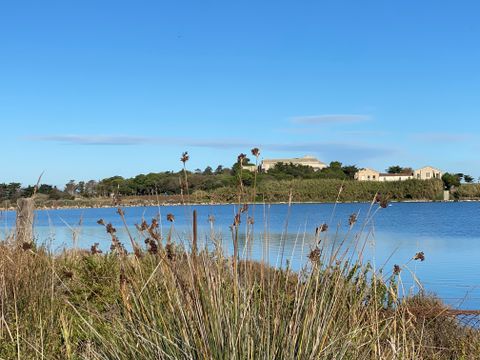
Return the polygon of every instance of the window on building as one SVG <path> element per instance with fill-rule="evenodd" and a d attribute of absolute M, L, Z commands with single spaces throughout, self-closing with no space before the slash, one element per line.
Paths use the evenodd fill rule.
<path fill-rule="evenodd" d="M 429 172 L 426 173 L 426 178 L 430 178 L 431 177 L 431 173 Z"/>

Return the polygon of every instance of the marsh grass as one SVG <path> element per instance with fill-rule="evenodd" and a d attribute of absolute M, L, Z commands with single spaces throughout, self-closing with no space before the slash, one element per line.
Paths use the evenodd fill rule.
<path fill-rule="evenodd" d="M 476 358 L 480 351 L 478 334 L 450 319 L 439 317 L 418 316 L 410 309 L 422 306 L 439 309 L 445 308 L 441 302 L 430 297 L 399 298 L 397 291 L 398 272 L 393 272 L 386 281 L 368 267 L 356 261 L 333 258 L 328 247 L 319 246 L 312 249 L 308 265 L 301 272 L 294 272 L 287 268 L 274 268 L 258 262 L 239 260 L 235 268 L 233 258 L 224 256 L 222 251 L 202 250 L 195 256 L 178 245 L 163 243 L 154 222 L 140 225 L 140 229 L 150 241 L 155 240 L 156 251 L 148 242 L 145 248 L 128 255 L 118 248 L 116 233 L 106 224 L 106 230 L 112 238 L 112 251 L 106 254 L 73 250 L 54 255 L 44 248 L 20 249 L 4 243 L 0 248 L 0 358 L 7 359 L 153 359 L 340 359 L 429 359 Z"/>

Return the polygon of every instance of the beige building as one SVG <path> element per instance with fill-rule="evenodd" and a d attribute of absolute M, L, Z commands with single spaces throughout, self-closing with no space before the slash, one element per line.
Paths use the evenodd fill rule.
<path fill-rule="evenodd" d="M 365 169 L 360 169 L 355 175 L 355 180 L 362 181 L 379 181 L 380 174 L 378 171 L 368 168 L 363 168 Z"/>
<path fill-rule="evenodd" d="M 437 178 L 435 179 L 440 179 L 442 176 L 442 172 L 438 169 L 434 168 L 430 166 L 427 166 L 413 171 L 413 173 L 400 173 L 396 174 L 380 173 L 375 170 L 367 168 L 359 170 L 355 175 L 355 180 L 362 181 L 379 181 L 384 182 L 399 181 L 403 181 L 411 179 L 427 180 Z"/>
<path fill-rule="evenodd" d="M 425 166 L 425 167 L 418 169 L 414 171 L 414 178 L 417 179 L 426 180 L 434 178 L 441 179 L 442 175 L 442 171 L 433 167 L 429 166 Z"/>
<path fill-rule="evenodd" d="M 312 156 L 303 156 L 305 157 L 297 158 L 273 159 L 265 159 L 262 161 L 261 168 L 263 171 L 267 171 L 275 166 L 275 164 L 280 163 L 298 165 L 309 166 L 313 168 L 317 171 L 323 169 L 327 167 L 327 165 L 319 160 Z"/>

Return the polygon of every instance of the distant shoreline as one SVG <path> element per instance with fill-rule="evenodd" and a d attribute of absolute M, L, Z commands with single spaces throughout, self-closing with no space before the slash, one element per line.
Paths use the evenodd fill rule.
<path fill-rule="evenodd" d="M 89 205 L 65 205 L 45 206 L 43 205 L 37 206 L 35 210 L 55 210 L 94 209 L 106 209 L 110 208 L 114 209 L 119 208 L 153 207 L 184 206 L 212 206 L 239 205 L 235 202 L 216 202 L 208 203 L 202 202 L 180 203 L 177 202 L 173 203 L 163 202 L 165 203 L 128 203 L 116 205 L 111 204 Z M 467 202 L 480 202 L 480 199 L 444 200 L 431 200 L 425 199 L 423 200 L 393 200 L 389 202 L 390 204 L 407 203 L 444 203 Z M 328 201 L 292 201 L 291 205 L 312 204 L 370 204 L 372 201 L 340 201 L 336 202 Z M 253 205 L 287 205 L 288 202 L 279 201 L 281 202 L 255 202 L 257 203 L 247 202 L 244 204 Z M 17 207 L 11 206 L 9 207 L 0 207 L 0 211 L 15 211 Z"/>

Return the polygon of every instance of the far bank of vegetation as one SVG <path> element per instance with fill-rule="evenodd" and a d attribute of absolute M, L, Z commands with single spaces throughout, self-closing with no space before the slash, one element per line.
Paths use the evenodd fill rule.
<path fill-rule="evenodd" d="M 137 205 L 154 203 L 209 202 L 229 203 L 235 201 L 240 178 L 247 193 L 251 192 L 251 201 L 260 201 L 280 202 L 290 201 L 300 202 L 369 201 L 379 192 L 394 201 L 422 200 L 433 201 L 443 199 L 443 190 L 452 189 L 453 198 L 458 200 L 473 199 L 480 199 L 480 185 L 473 183 L 473 177 L 463 174 L 444 174 L 441 180 L 414 180 L 391 182 L 362 182 L 354 180 L 354 176 L 358 169 L 355 165 L 345 165 L 337 161 L 331 162 L 327 168 L 317 171 L 308 166 L 279 163 L 267 172 L 253 172 L 246 170 L 242 166 L 258 165 L 258 159 L 253 163 L 242 153 L 238 161 L 229 168 L 220 165 L 214 169 L 208 165 L 204 170 L 198 169 L 191 171 L 186 168 L 177 172 L 170 171 L 137 175 L 131 178 L 115 176 L 99 180 L 79 181 L 71 180 L 61 189 L 49 184 L 22 187 L 19 183 L 0 183 L 0 206 L 4 208 L 14 206 L 17 199 L 21 197 L 29 197 L 36 191 L 39 206 L 101 206 L 111 204 L 111 197 L 124 200 L 127 204 Z M 412 169 L 392 166 L 386 170 L 390 173 L 405 173 Z M 187 189 L 182 180 L 187 175 L 189 180 Z"/>

